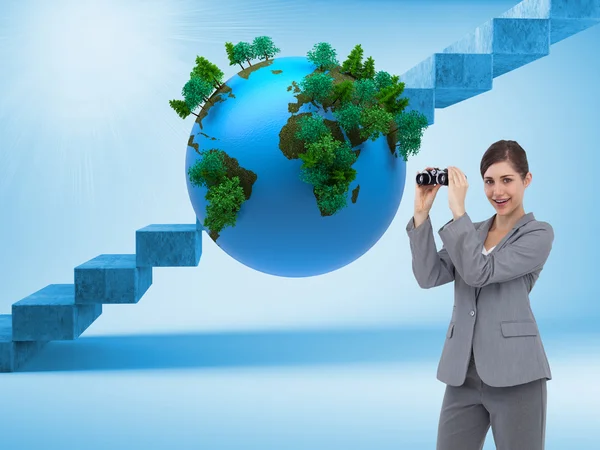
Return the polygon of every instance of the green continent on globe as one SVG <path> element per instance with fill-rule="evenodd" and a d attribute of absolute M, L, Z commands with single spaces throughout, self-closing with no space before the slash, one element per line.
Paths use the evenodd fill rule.
<path fill-rule="evenodd" d="M 188 141 L 188 145 L 194 148 L 203 158 L 197 161 L 188 171 L 189 182 L 194 186 L 206 186 L 208 189 L 206 197 L 210 203 L 207 209 L 207 215 L 203 224 L 209 231 L 209 236 L 214 240 L 218 239 L 220 231 L 227 226 L 235 226 L 237 215 L 244 201 L 250 198 L 252 191 L 252 187 L 258 178 L 256 173 L 241 167 L 236 159 L 229 156 L 225 151 L 215 148 L 200 152 L 198 143 L 194 142 L 195 136 L 191 135 Z M 203 107 L 197 117 L 196 121 L 202 130 L 202 119 L 206 117 L 211 107 L 217 102 L 225 101 L 225 93 L 229 97 L 236 98 L 229 86 L 223 84 L 212 94 L 210 99 L 206 99 Z M 200 134 L 213 141 L 219 140 L 201 131 Z"/>
<path fill-rule="evenodd" d="M 360 154 L 359 146 L 369 139 L 375 141 L 381 134 L 385 134 L 390 152 L 397 157 L 399 122 L 400 114 L 408 104 L 407 100 L 398 98 L 404 87 L 399 79 L 383 72 L 377 78 L 374 69 L 374 60 L 370 58 L 362 65 L 360 44 L 356 47 L 341 67 L 326 43 L 315 44 L 312 56 L 316 69 L 299 83 L 294 80 L 286 90 L 295 92 L 296 101 L 288 104 L 288 110 L 291 114 L 279 135 L 279 148 L 287 159 L 303 159 L 300 178 L 313 186 L 313 193 L 322 216 L 330 216 L 347 206 L 347 196 L 350 184 L 356 178 L 356 171 L 351 167 Z M 338 120 L 333 120 L 311 112 L 297 114 L 305 104 L 311 104 Z M 415 124 L 419 129 L 419 145 L 425 118 L 420 118 Z M 351 203 L 356 203 L 359 189 L 355 188 L 352 192 Z M 314 55 L 321 51 L 321 57 Z"/>
<path fill-rule="evenodd" d="M 199 151 L 199 144 L 195 142 L 192 134 L 188 141 L 188 145 L 194 148 L 203 158 L 197 161 L 188 171 L 189 182 L 194 186 L 205 186 L 209 189 L 205 197 L 209 202 L 205 219 L 203 225 L 209 230 L 208 234 L 215 242 L 218 238 L 220 231 L 227 226 L 235 226 L 237 216 L 242 204 L 250 198 L 252 192 L 252 188 L 258 177 L 253 171 L 241 167 L 236 159 L 231 157 L 224 151 L 217 148 L 213 148 L 206 151 Z M 198 80 L 202 80 L 208 84 L 211 77 L 215 85 L 203 92 L 198 89 L 184 88 L 183 95 L 187 98 L 183 110 L 183 116 L 193 114 L 197 116 L 196 121 L 202 130 L 202 121 L 208 114 L 214 103 L 226 101 L 225 97 L 236 98 L 231 88 L 222 82 L 223 73 L 212 67 L 207 73 L 203 65 L 210 67 L 211 63 L 198 56 L 197 65 L 192 73 L 188 87 Z M 272 64 L 273 60 L 266 60 L 248 67 L 237 73 L 241 78 L 248 79 L 251 73 Z M 198 106 L 202 101 L 204 102 L 199 114 L 193 113 L 190 105 Z M 200 134 L 213 141 L 219 138 L 209 136 L 201 131 Z M 177 110 L 175 101 L 171 101 L 171 106 Z"/>
<path fill-rule="evenodd" d="M 187 171 L 192 186 L 206 186 L 208 190 L 206 197 L 210 203 L 207 209 L 207 216 L 203 225 L 209 229 L 209 235 L 213 240 L 217 239 L 221 230 L 226 226 L 235 226 L 237 216 L 242 204 L 250 198 L 253 186 L 257 179 L 256 173 L 241 167 L 236 159 L 231 157 L 224 151 L 217 149 L 210 149 L 206 151 L 198 151 L 197 144 L 192 144 L 202 157 Z"/>
<path fill-rule="evenodd" d="M 279 148 L 286 159 L 302 159 L 299 177 L 303 182 L 311 185 L 321 216 L 330 216 L 346 207 L 350 184 L 356 179 L 357 173 L 353 166 L 360 155 L 360 148 L 367 140 L 376 141 L 383 135 L 390 151 L 396 158 L 400 153 L 406 162 L 409 154 L 416 154 L 420 148 L 422 135 L 428 124 L 424 115 L 414 110 L 404 114 L 409 100 L 401 97 L 404 87 L 398 76 L 375 70 L 375 62 L 371 56 L 363 62 L 363 50 L 360 44 L 356 45 L 342 64 L 338 62 L 336 52 L 329 43 L 321 42 L 314 45 L 306 57 L 316 68 L 300 80 L 293 80 L 286 90 L 294 92 L 295 102 L 288 103 L 289 117 L 279 133 Z M 221 230 L 227 226 L 234 226 L 242 204 L 250 198 L 257 174 L 240 166 L 239 162 L 217 147 L 202 151 L 191 135 L 188 144 L 202 157 L 189 167 L 188 174 L 191 186 L 207 186 L 206 198 L 208 202 L 204 224 L 213 240 L 217 239 Z M 214 103 L 226 101 L 226 97 L 236 98 L 232 88 L 223 83 L 223 72 L 206 58 L 198 56 L 189 80 L 181 91 L 185 100 L 169 100 L 170 105 L 182 119 L 194 113 L 199 129 Z M 273 64 L 273 57 L 280 51 L 268 36 L 259 36 L 253 42 L 225 43 L 230 66 L 239 65 L 242 70 L 236 75 L 247 80 L 252 73 Z M 351 193 L 351 202 L 356 204 L 360 186 L 356 186 Z M 211 141 L 219 138 L 198 132 Z M 304 105 L 313 112 L 300 112 Z M 281 74 L 283 70 L 270 70 L 275 75 Z M 252 64 L 251 60 L 259 58 L 262 62 Z M 200 106 L 199 114 L 192 112 Z"/>

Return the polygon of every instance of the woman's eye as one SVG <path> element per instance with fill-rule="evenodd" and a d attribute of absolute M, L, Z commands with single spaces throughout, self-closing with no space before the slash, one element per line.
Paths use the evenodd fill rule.
<path fill-rule="evenodd" d="M 491 184 L 492 180 L 486 180 L 485 184 L 486 183 L 487 184 Z M 504 181 L 508 181 L 509 182 L 513 180 L 511 179 L 504 179 Z"/>

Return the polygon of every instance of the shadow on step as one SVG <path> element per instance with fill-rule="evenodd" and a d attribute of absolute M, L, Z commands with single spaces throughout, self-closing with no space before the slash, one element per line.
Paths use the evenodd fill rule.
<path fill-rule="evenodd" d="M 75 341 L 56 341 L 48 343 L 43 350 L 22 367 L 18 372 L 63 371 L 94 371 L 242 367 L 301 366 L 383 362 L 395 362 L 410 360 L 431 360 L 439 357 L 444 339 L 444 330 L 437 329 L 392 329 L 240 332 L 138 335 L 94 337 L 82 337 Z"/>

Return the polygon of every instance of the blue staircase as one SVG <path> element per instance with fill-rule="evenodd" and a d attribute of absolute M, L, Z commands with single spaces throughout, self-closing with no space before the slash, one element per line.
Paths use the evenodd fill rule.
<path fill-rule="evenodd" d="M 439 53 L 435 53 L 399 77 L 405 84 L 404 96 L 409 99 L 408 111 L 413 109 L 425 114 L 430 125 L 434 123 L 434 109 L 447 107 L 492 89 L 492 82 L 494 78 L 548 55 L 551 45 L 595 25 L 600 22 L 600 0 L 524 0 L 497 18 L 491 19 Z"/>
<path fill-rule="evenodd" d="M 136 304 L 152 284 L 152 267 L 189 267 L 198 265 L 202 250 L 201 225 L 197 219 L 195 225 L 151 225 L 136 231 L 136 254 L 101 255 L 79 266 L 74 269 L 74 284 L 52 284 L 13 304 L 12 314 L 0 315 L 0 372 L 15 372 L 50 340 L 76 340 L 101 314 L 103 304 Z M 450 46 L 419 63 L 400 77 L 405 84 L 404 96 L 411 101 L 407 110 L 417 110 L 427 117 L 429 124 L 433 124 L 435 108 L 444 108 L 492 89 L 492 79 L 549 54 L 550 46 L 600 22 L 600 0 L 525 0 L 497 18 L 493 18 Z"/>
<path fill-rule="evenodd" d="M 12 315 L 0 315 L 0 372 L 14 372 L 50 341 L 77 339 L 101 314 L 103 304 L 136 304 L 152 284 L 152 267 L 192 267 L 198 265 L 202 250 L 201 225 L 197 219 L 194 225 L 150 225 L 136 231 L 136 254 L 106 254 L 100 255 L 74 268 L 74 284 L 51 284 L 12 305 Z"/>

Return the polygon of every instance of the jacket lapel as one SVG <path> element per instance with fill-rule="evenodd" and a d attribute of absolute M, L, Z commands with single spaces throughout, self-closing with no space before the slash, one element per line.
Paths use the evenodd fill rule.
<path fill-rule="evenodd" d="M 530 212 L 522 216 L 519 220 L 514 226 L 502 239 L 492 250 L 490 253 L 494 253 L 496 251 L 501 249 L 503 245 L 507 242 L 509 238 L 517 232 L 520 227 L 533 220 L 536 220 L 532 212 Z M 478 229 L 480 239 L 482 248 L 483 249 L 484 244 L 491 225 L 496 217 L 496 213 L 492 217 L 481 223 Z M 481 288 L 475 288 L 476 289 L 475 304 L 477 301 Z"/>
<path fill-rule="evenodd" d="M 512 235 L 518 231 L 518 229 L 527 223 L 535 219 L 534 215 L 530 212 L 522 216 L 519 220 L 514 226 L 502 239 L 494 248 L 491 253 L 501 248 Z M 484 245 L 487 235 L 496 215 L 495 213 L 493 216 L 485 221 L 481 222 L 478 230 L 479 232 L 479 236 L 482 246 Z"/>

